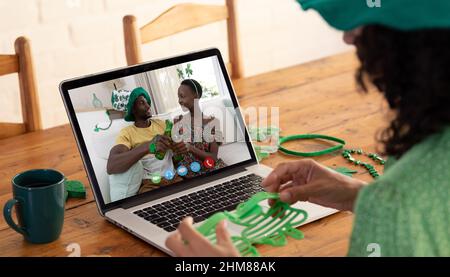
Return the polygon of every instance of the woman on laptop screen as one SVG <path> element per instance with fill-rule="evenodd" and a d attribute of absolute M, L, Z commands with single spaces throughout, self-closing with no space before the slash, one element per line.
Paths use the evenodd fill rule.
<path fill-rule="evenodd" d="M 220 122 L 215 118 L 211 116 L 204 116 L 200 108 L 199 100 L 202 96 L 203 89 L 199 82 L 193 79 L 184 79 L 181 83 L 178 89 L 178 101 L 183 111 L 188 113 L 177 117 L 174 121 L 175 125 L 174 130 L 180 137 L 186 143 L 180 147 L 175 155 L 175 162 L 176 168 L 183 166 L 190 169 L 185 177 L 189 178 L 207 172 L 227 166 L 218 156 L 218 151 L 223 139 L 220 129 Z"/>

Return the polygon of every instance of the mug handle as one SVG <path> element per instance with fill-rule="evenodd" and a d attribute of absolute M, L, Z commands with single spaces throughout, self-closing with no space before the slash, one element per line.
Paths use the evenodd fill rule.
<path fill-rule="evenodd" d="M 18 226 L 13 220 L 11 215 L 12 207 L 19 202 L 15 199 L 11 199 L 7 201 L 4 207 L 3 212 L 4 217 L 8 225 L 17 232 L 21 234 L 25 235 L 25 231 L 26 232 L 24 228 Z"/>

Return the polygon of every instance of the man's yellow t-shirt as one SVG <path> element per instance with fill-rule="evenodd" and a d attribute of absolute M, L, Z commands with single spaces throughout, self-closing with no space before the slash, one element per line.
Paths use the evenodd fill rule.
<path fill-rule="evenodd" d="M 121 130 L 116 140 L 116 145 L 121 144 L 126 145 L 130 150 L 141 144 L 153 139 L 157 135 L 163 135 L 165 130 L 165 122 L 161 120 L 157 119 L 152 119 L 150 127 L 144 128 L 137 128 L 134 124 L 126 127 Z"/>

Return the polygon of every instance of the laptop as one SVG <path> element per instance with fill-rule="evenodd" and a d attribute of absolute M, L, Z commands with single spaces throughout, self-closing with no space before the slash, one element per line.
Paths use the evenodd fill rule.
<path fill-rule="evenodd" d="M 165 241 L 171 232 L 175 231 L 181 219 L 187 216 L 193 216 L 195 224 L 200 224 L 211 215 L 217 212 L 234 210 L 237 205 L 247 200 L 254 194 L 263 190 L 259 183 L 273 170 L 258 162 L 239 104 L 219 49 L 213 48 L 85 76 L 63 81 L 60 85 L 60 91 L 96 202 L 100 214 L 108 221 L 145 241 L 170 255 L 174 254 L 165 246 Z M 178 164 L 166 152 L 163 160 L 158 159 L 150 152 L 130 165 L 122 166 L 121 171 L 108 174 L 107 166 L 111 161 L 110 149 L 116 146 L 124 129 L 134 128 L 132 122 L 124 120 L 126 101 L 130 91 L 138 87 L 144 88 L 150 96 L 151 123 L 160 124 L 181 116 L 189 116 L 179 103 L 179 91 L 183 81 L 188 79 L 197 81 L 202 91 L 198 103 L 204 118 L 213 118 L 220 137 L 215 143 L 216 164 L 201 159 L 194 155 L 188 164 Z M 307 202 L 298 202 L 293 207 L 303 209 L 308 212 L 308 218 L 303 224 L 325 217 L 338 211 Z M 240 232 L 239 228 L 235 228 L 231 225 L 228 229 L 232 235 Z M 208 142 L 204 150 L 208 151 Z M 134 148 L 129 145 L 130 152 Z M 268 206 L 267 202 L 261 204 Z"/>

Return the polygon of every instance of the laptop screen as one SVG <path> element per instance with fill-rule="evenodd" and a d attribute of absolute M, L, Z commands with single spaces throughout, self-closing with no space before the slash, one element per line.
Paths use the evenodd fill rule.
<path fill-rule="evenodd" d="M 155 62 L 84 77 L 62 83 L 61 90 L 82 155 L 97 197 L 101 196 L 103 206 L 143 194 L 156 192 L 171 186 L 182 185 L 189 180 L 213 175 L 233 166 L 248 161 L 255 161 L 251 146 L 246 140 L 246 131 L 228 75 L 224 74 L 224 64 L 217 49 L 206 50 L 206 51 Z"/>

